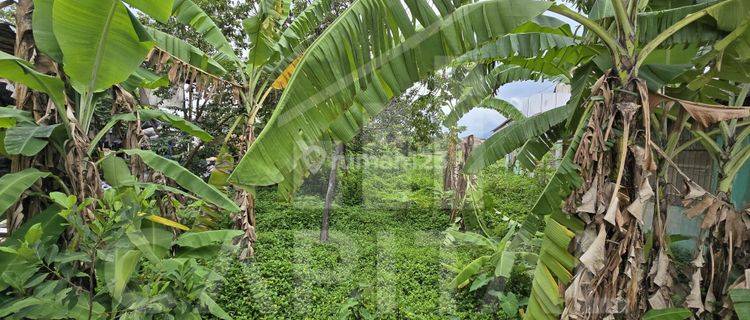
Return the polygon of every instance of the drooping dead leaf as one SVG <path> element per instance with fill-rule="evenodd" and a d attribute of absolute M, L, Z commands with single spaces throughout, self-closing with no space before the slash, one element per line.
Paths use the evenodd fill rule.
<path fill-rule="evenodd" d="M 705 263 L 703 256 L 704 250 L 704 246 L 700 245 L 698 252 L 695 259 L 691 263 L 695 269 L 691 279 L 690 292 L 685 301 L 685 306 L 693 309 L 697 309 L 699 314 L 700 313 L 705 310 L 704 305 L 702 301 L 701 290 L 701 280 L 702 282 L 701 270 Z"/>
<path fill-rule="evenodd" d="M 578 212 L 582 212 L 594 214 L 596 212 L 597 192 L 597 184 L 598 183 L 594 182 L 587 192 L 583 196 L 581 205 L 577 209 Z"/>
<path fill-rule="evenodd" d="M 730 107 L 722 105 L 716 105 L 684 100 L 671 97 L 657 93 L 651 92 L 650 95 L 651 106 L 655 106 L 664 101 L 673 101 L 678 103 L 696 120 L 704 127 L 708 127 L 712 124 L 728 120 L 750 117 L 750 108 L 746 107 Z"/>
<path fill-rule="evenodd" d="M 687 180 L 688 193 L 685 197 L 686 200 L 689 200 L 696 199 L 703 196 L 707 193 L 703 188 L 691 180 Z"/>
<path fill-rule="evenodd" d="M 703 197 L 704 198 L 691 207 L 685 210 L 684 214 L 690 219 L 692 219 L 697 216 L 701 214 L 714 203 L 716 199 L 708 195 Z"/>
<path fill-rule="evenodd" d="M 720 210 L 724 205 L 719 201 L 714 201 L 708 209 L 700 226 L 702 229 L 706 229 L 710 228 L 718 221 L 718 217 Z"/>
<path fill-rule="evenodd" d="M 642 182 L 638 192 L 638 197 L 627 207 L 627 211 L 641 223 L 643 223 L 643 214 L 645 210 L 645 206 L 648 200 L 649 200 L 654 196 L 654 192 L 647 177 L 642 180 Z"/>
<path fill-rule="evenodd" d="M 690 288 L 691 288 L 689 295 L 685 298 L 685 305 L 687 308 L 696 309 L 696 313 L 699 314 L 705 310 L 701 295 L 701 284 L 702 278 L 700 269 L 696 269 L 692 275 Z"/>
<path fill-rule="evenodd" d="M 285 69 L 275 80 L 272 85 L 273 89 L 280 90 L 286 87 L 293 74 L 296 69 L 296 67 L 301 59 L 303 55 L 300 55 L 288 65 Z"/>
<path fill-rule="evenodd" d="M 662 290 L 659 290 L 653 294 L 648 300 L 650 305 L 651 305 L 651 308 L 656 310 L 669 308 L 668 307 L 670 306 L 670 301 L 669 297 L 665 297 L 665 295 Z"/>
<path fill-rule="evenodd" d="M 744 224 L 741 220 L 742 218 L 739 213 L 730 206 L 724 206 L 722 211 L 726 211 L 726 219 L 725 242 L 730 246 L 740 248 L 746 239 L 747 235 L 747 230 Z"/>
<path fill-rule="evenodd" d="M 174 63 L 168 72 L 168 78 L 172 83 L 176 82 L 180 67 L 179 63 Z"/>
<path fill-rule="evenodd" d="M 619 213 L 619 198 L 615 195 L 613 195 L 608 207 L 607 206 L 607 211 L 603 219 L 612 225 L 615 226 L 617 225 L 616 220 Z"/>
<path fill-rule="evenodd" d="M 661 248 L 658 255 L 654 279 L 654 283 L 661 287 L 668 287 L 672 285 L 672 279 L 669 273 L 669 264 L 670 260 L 669 257 L 663 248 Z"/>
<path fill-rule="evenodd" d="M 600 225 L 599 232 L 596 238 L 589 247 L 583 254 L 580 258 L 581 263 L 588 269 L 591 273 L 596 274 L 603 268 L 604 268 L 606 259 L 605 255 L 605 251 L 606 231 L 604 225 Z"/>

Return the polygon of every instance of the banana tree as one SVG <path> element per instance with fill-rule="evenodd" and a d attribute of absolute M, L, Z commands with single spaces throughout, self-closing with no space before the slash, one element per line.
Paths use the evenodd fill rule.
<path fill-rule="evenodd" d="M 143 26 L 135 16 L 135 9 L 157 21 L 165 21 L 171 17 L 188 22 L 214 42 L 220 41 L 213 28 L 201 20 L 195 5 L 190 0 L 166 1 L 156 4 L 132 0 L 93 1 L 35 0 L 33 6 L 33 42 L 26 43 L 36 55 L 45 58 L 46 64 L 32 63 L 11 55 L 0 53 L 0 76 L 14 82 L 21 88 L 47 96 L 46 110 L 41 114 L 29 111 L 27 99 L 18 99 L 18 108 L 1 108 L 0 118 L 3 141 L 2 155 L 26 160 L 29 166 L 52 172 L 58 187 L 81 198 L 101 196 L 102 181 L 98 172 L 103 172 L 107 183 L 124 184 L 117 177 L 127 173 L 143 174 L 138 169 L 127 167 L 119 156 L 128 156 L 156 172 L 147 179 L 126 179 L 129 185 L 152 182 L 164 183 L 159 176 L 168 178 L 217 207 L 230 211 L 239 211 L 238 207 L 222 193 L 176 163 L 147 150 L 140 150 L 143 140 L 140 121 L 159 120 L 206 141 L 213 138 L 198 127 L 176 116 L 141 105 L 133 99 L 139 88 L 163 85 L 164 78 L 145 68 L 159 52 L 159 62 L 190 68 L 191 72 L 216 77 L 226 72 L 219 62 L 181 40 Z M 118 122 L 128 123 L 130 128 L 124 150 L 112 152 L 98 148 L 98 143 Z M 110 122 L 100 128 L 94 118 L 95 110 L 109 94 L 113 97 L 113 112 L 124 112 L 113 116 Z M 9 211 L 10 228 L 18 226 L 25 214 L 22 210 Z M 17 174 L 25 179 L 33 179 L 23 167 L 17 167 Z M 16 193 L 2 195 L 4 201 L 17 201 Z M 222 55 L 229 55 L 231 50 L 223 49 Z M 42 65 L 44 73 L 35 69 Z M 194 74 L 190 82 L 198 82 Z"/>
<path fill-rule="evenodd" d="M 657 221 L 667 214 L 659 210 L 667 183 L 656 178 L 657 169 L 669 165 L 662 154 L 668 142 L 662 133 L 684 127 L 685 120 L 699 131 L 721 122 L 750 117 L 750 109 L 722 106 L 739 92 L 736 83 L 748 81 L 748 0 L 689 2 L 617 0 L 576 1 L 574 9 L 559 3 L 535 1 L 501 0 L 476 1 L 422 0 L 383 3 L 375 0 L 357 0 L 307 49 L 299 61 L 268 124 L 228 180 L 246 187 L 293 183 L 307 174 L 309 150 L 328 136 L 347 142 L 368 120 L 420 79 L 453 63 L 489 64 L 487 72 L 478 72 L 485 85 L 476 86 L 475 98 L 453 118 L 490 96 L 501 79 L 490 84 L 488 76 L 502 75 L 502 69 L 518 68 L 527 74 L 514 79 L 561 76 L 572 84 L 572 97 L 567 105 L 516 121 L 484 142 L 470 157 L 466 171 L 474 173 L 520 147 L 529 159 L 538 159 L 548 151 L 550 143 L 562 139 L 566 150 L 561 165 L 539 199 L 520 234 L 533 234 L 546 224 L 526 319 L 578 318 L 601 319 L 619 315 L 637 320 L 648 310 L 672 307 L 670 262 L 664 238 L 665 224 L 655 224 L 651 234 L 644 231 L 646 208 L 653 205 Z M 583 33 L 562 33 L 544 12 L 565 16 L 581 25 Z M 695 195 L 685 192 L 683 196 L 691 201 Z M 745 250 L 734 250 L 733 255 L 743 255 Z M 747 219 L 743 210 L 734 213 Z"/>
<path fill-rule="evenodd" d="M 221 54 L 214 57 L 216 60 L 232 66 L 239 70 L 238 74 L 239 80 L 234 90 L 245 110 L 245 114 L 237 118 L 226 137 L 231 137 L 241 121 L 246 122 L 240 145 L 240 152 L 244 153 L 255 140 L 255 131 L 257 126 L 259 112 L 264 108 L 272 107 L 271 99 L 276 91 L 284 90 L 299 58 L 311 41 L 317 28 L 331 17 L 332 0 L 319 0 L 310 4 L 288 23 L 291 7 L 289 0 L 263 0 L 256 7 L 250 18 L 242 22 L 249 41 L 247 59 L 228 54 Z M 235 223 L 246 232 L 242 241 L 247 245 L 239 257 L 244 258 L 253 255 L 252 245 L 255 240 L 255 204 L 253 188 L 245 188 L 238 192 L 237 199 L 243 211 L 235 216 Z M 226 146 L 228 139 L 221 148 L 216 169 L 212 172 L 210 181 L 217 186 L 226 186 L 228 173 L 234 166 L 233 159 Z M 219 30 L 214 28 L 210 38 L 208 32 L 204 36 L 220 54 L 223 48 L 231 47 Z M 216 26 L 209 17 L 202 13 L 202 23 Z M 194 19 L 183 19 L 186 24 L 194 23 Z M 202 12 L 201 8 L 194 7 L 191 12 Z"/>

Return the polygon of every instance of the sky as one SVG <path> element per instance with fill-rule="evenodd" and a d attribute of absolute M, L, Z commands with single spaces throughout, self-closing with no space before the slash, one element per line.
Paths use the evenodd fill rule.
<path fill-rule="evenodd" d="M 495 128 L 505 121 L 504 117 L 494 110 L 482 108 L 474 108 L 462 118 L 458 121 L 458 125 L 467 128 L 459 136 L 464 137 L 472 134 L 483 139 L 487 138 Z M 519 108 L 521 105 L 521 101 L 528 97 L 544 93 L 550 93 L 554 91 L 555 83 L 548 81 L 537 82 L 533 81 L 526 81 L 522 82 L 514 82 L 502 86 L 497 97 L 513 104 Z"/>
<path fill-rule="evenodd" d="M 472 134 L 483 139 L 489 137 L 495 128 L 505 121 L 505 118 L 497 112 L 493 110 L 482 108 L 474 108 L 462 118 L 458 121 L 458 125 L 467 128 L 459 136 L 464 137 Z M 510 83 L 500 87 L 497 97 L 520 107 L 522 101 L 529 97 L 543 93 L 549 93 L 554 92 L 556 83 L 549 81 L 524 81 Z M 549 15 L 565 21 L 571 25 L 571 29 L 576 31 L 579 24 L 567 18 L 554 13 L 545 13 L 545 15 Z"/>

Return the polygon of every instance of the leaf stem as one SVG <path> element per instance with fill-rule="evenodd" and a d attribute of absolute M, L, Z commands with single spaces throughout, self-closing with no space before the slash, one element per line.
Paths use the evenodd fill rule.
<path fill-rule="evenodd" d="M 623 49 L 611 35 L 601 26 L 595 22 L 563 5 L 553 5 L 549 10 L 569 18 L 581 24 L 601 39 L 610 50 L 616 63 L 619 64 L 620 56 L 623 52 Z"/>
<path fill-rule="evenodd" d="M 671 26 L 658 35 L 642 48 L 638 55 L 638 58 L 635 67 L 637 71 L 641 65 L 649 55 L 649 54 L 670 37 L 683 28 L 695 21 L 707 15 L 709 10 L 724 3 L 722 2 L 694 13 L 690 14 L 675 24 Z"/>

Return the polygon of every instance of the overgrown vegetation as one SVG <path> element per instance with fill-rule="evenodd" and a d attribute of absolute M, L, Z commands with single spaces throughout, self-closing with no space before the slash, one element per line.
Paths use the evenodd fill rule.
<path fill-rule="evenodd" d="M 549 1 L 511 0 L 460 1 L 456 0 L 269 0 L 247 1 L 184 0 L 0 0 L 0 205 L 6 231 L 0 252 L 0 318 L 157 319 L 231 318 L 222 305 L 238 317 L 370 318 L 677 319 L 750 319 L 750 209 L 745 198 L 750 157 L 750 32 L 750 0 L 675 1 L 603 0 Z M 570 87 L 570 100 L 528 115 L 497 96 L 502 84 L 527 80 L 547 80 Z M 509 120 L 484 142 L 471 136 L 459 140 L 458 120 L 475 107 L 494 109 Z M 686 168 L 710 165 L 715 174 L 699 182 Z M 220 280 L 212 267 L 247 281 L 225 280 L 217 291 L 210 286 Z M 679 160 L 696 147 L 706 155 L 703 163 Z M 696 229 L 689 236 L 670 232 L 674 222 Z M 495 163 L 511 155 L 518 165 L 507 171 Z M 270 303 L 247 305 L 250 295 Z M 311 239 L 320 221 L 320 243 Z M 231 241 L 232 245 L 218 261 L 215 256 Z"/>
<path fill-rule="evenodd" d="M 530 264 L 516 267 L 502 291 L 498 287 L 457 289 L 454 283 L 455 273 L 444 265 L 466 265 L 477 256 L 485 254 L 487 249 L 464 243 L 446 243 L 446 228 L 450 225 L 448 212 L 442 208 L 440 165 L 442 156 L 431 154 L 414 154 L 408 157 L 396 152 L 369 157 L 367 162 L 360 162 L 365 204 L 351 205 L 347 203 L 346 179 L 341 181 L 339 196 L 331 214 L 331 241 L 321 244 L 317 239 L 323 202 L 320 195 L 298 195 L 291 204 L 278 199 L 273 189 L 259 191 L 257 205 L 258 229 L 257 254 L 247 263 L 239 262 L 229 255 L 219 260 L 218 268 L 225 278 L 217 293 L 217 301 L 236 319 L 269 319 L 292 318 L 329 319 L 399 319 L 403 318 L 518 319 L 518 311 L 530 290 Z M 512 188 L 515 196 L 496 208 L 514 208 L 514 218 L 521 218 L 532 207 L 528 200 L 536 195 L 535 180 L 510 173 L 502 169 L 501 174 L 488 169 L 485 178 L 498 179 L 498 184 L 485 189 L 495 197 L 503 195 L 505 191 L 498 186 Z M 482 209 L 481 219 L 503 221 L 500 213 Z M 517 297 L 516 306 L 509 300 L 497 299 L 510 295 Z M 498 230 L 492 235 L 503 236 L 504 230 Z"/>

